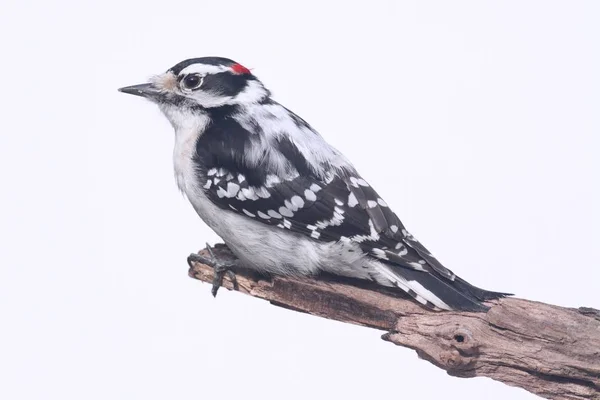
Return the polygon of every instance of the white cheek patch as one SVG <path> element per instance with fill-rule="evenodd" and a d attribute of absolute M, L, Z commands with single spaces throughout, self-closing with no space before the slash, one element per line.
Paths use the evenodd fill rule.
<path fill-rule="evenodd" d="M 229 96 L 221 96 L 208 92 L 203 91 L 201 87 L 193 91 L 187 91 L 181 92 L 184 96 L 196 102 L 200 105 L 206 108 L 218 107 L 225 105 L 230 104 L 232 98 Z"/>

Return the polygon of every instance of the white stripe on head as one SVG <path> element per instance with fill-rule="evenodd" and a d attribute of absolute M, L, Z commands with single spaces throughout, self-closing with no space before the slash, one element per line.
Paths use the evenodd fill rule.
<path fill-rule="evenodd" d="M 227 66 L 221 65 L 214 65 L 198 63 L 189 65 L 180 71 L 179 75 L 186 75 L 192 73 L 196 73 L 201 75 L 214 74 L 225 72 L 233 72 L 231 68 Z"/>

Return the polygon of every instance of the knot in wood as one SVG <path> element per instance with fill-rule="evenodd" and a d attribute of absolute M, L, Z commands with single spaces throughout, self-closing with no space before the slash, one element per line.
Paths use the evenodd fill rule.
<path fill-rule="evenodd" d="M 443 350 L 439 354 L 439 360 L 445 365 L 448 370 L 462 370 L 468 368 L 476 361 L 479 354 L 479 344 L 470 330 L 463 326 L 455 326 L 451 327 L 447 327 L 441 331 L 439 336 L 442 342 L 441 346 Z"/>
<path fill-rule="evenodd" d="M 479 345 L 478 341 L 474 338 L 472 332 L 468 329 L 464 327 L 457 327 L 451 331 L 449 341 L 450 346 L 459 351 L 462 355 L 475 356 L 479 354 Z"/>

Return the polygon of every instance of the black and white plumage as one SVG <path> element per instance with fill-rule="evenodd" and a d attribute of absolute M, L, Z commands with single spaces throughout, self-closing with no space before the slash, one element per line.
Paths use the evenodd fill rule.
<path fill-rule="evenodd" d="M 270 93 L 248 69 L 228 59 L 213 57 L 185 60 L 145 84 L 121 88 L 123 92 L 140 95 L 156 102 L 175 129 L 174 166 L 178 186 L 188 198 L 201 218 L 223 239 L 244 265 L 266 273 L 311 275 L 324 271 L 338 275 L 375 281 L 382 285 L 401 289 L 423 304 L 434 308 L 486 311 L 483 301 L 501 297 L 506 294 L 483 290 L 471 285 L 446 268 L 419 242 L 409 233 L 388 205 L 362 177 L 342 154 L 330 145 L 305 121 L 272 99 Z"/>

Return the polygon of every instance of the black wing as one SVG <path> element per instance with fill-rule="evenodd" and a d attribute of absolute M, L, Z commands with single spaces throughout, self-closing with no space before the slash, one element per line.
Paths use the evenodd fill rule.
<path fill-rule="evenodd" d="M 207 196 L 217 206 L 264 223 L 305 235 L 315 240 L 326 242 L 339 241 L 349 241 L 357 243 L 365 253 L 401 266 L 418 270 L 433 271 L 450 280 L 454 280 L 454 274 L 443 266 L 413 237 L 406 230 L 399 219 L 373 189 L 355 173 L 346 172 L 321 179 L 310 173 L 306 175 L 293 174 L 285 178 L 274 175 L 268 175 L 263 186 L 251 186 L 244 173 L 223 168 L 213 168 L 207 172 L 207 182 L 203 185 Z"/>

